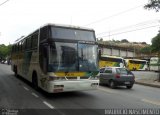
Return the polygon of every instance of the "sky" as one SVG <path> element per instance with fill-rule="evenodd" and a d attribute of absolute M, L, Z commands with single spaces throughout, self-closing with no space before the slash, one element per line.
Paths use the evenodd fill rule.
<path fill-rule="evenodd" d="M 160 28 L 160 12 L 156 12 L 153 10 L 147 10 L 143 8 L 144 4 L 148 4 L 148 0 L 0 0 L 0 44 L 13 44 L 15 40 L 22 36 L 26 36 L 35 30 L 47 23 L 63 24 L 80 26 L 85 27 L 91 28 L 95 30 L 96 36 L 98 39 L 103 38 L 103 40 L 119 40 L 126 39 L 131 42 L 145 42 L 151 45 L 151 39 L 157 35 Z"/>

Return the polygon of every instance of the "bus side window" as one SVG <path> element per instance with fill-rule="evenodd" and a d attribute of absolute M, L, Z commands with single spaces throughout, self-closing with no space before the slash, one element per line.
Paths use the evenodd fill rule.
<path fill-rule="evenodd" d="M 43 72 L 46 73 L 48 69 L 47 67 L 49 67 L 47 65 L 48 61 L 48 57 L 47 59 L 48 55 L 48 46 L 42 45 L 40 45 L 40 65 Z"/>
<path fill-rule="evenodd" d="M 33 48 L 33 49 L 38 47 L 38 33 L 37 33 L 33 34 L 33 36 L 31 38 L 31 48 Z"/>
<path fill-rule="evenodd" d="M 48 37 L 49 32 L 48 31 L 48 27 L 45 27 L 40 30 L 41 31 L 40 34 L 40 43 L 47 39 Z"/>

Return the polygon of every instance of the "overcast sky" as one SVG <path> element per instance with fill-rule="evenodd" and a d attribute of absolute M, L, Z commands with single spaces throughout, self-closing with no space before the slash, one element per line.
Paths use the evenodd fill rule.
<path fill-rule="evenodd" d="M 8 0 L 5 4 L 1 4 L 7 0 L 0 0 L 0 44 L 12 44 L 18 38 L 24 35 L 27 35 L 46 23 L 51 23 L 66 24 L 87 27 L 92 28 L 95 30 L 97 38 L 102 38 L 105 40 L 119 40 L 126 39 L 131 42 L 146 42 L 151 45 L 151 39 L 158 34 L 158 30 L 160 29 L 160 12 L 156 12 L 153 10 L 146 10 L 142 7 L 149 1 L 147 0 Z"/>

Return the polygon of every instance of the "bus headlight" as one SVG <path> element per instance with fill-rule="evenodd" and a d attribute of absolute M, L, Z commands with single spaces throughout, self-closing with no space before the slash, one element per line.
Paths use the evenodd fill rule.
<path fill-rule="evenodd" d="M 48 81 L 53 81 L 57 79 L 57 77 L 55 76 L 49 76 L 48 79 Z"/>

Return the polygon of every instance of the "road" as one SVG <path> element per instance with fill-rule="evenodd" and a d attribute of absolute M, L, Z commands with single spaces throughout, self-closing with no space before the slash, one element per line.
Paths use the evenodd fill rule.
<path fill-rule="evenodd" d="M 104 110 L 107 109 L 134 109 L 147 108 L 156 109 L 160 108 L 160 99 L 159 97 L 160 93 L 160 89 L 156 88 L 140 85 L 135 84 L 132 90 L 128 89 L 124 87 L 119 87 L 115 89 L 111 89 L 106 86 L 99 86 L 98 90 L 87 91 L 75 92 L 65 93 L 53 94 L 49 95 L 42 91 L 35 91 L 28 82 L 20 78 L 16 78 L 11 70 L 9 65 L 0 64 L 0 108 L 4 111 L 8 111 L 5 109 L 11 109 L 18 110 L 19 113 L 28 115 L 27 114 L 30 112 L 34 113 L 32 114 L 37 114 L 44 115 L 56 113 L 62 115 L 68 115 L 72 114 L 72 115 L 80 113 L 82 115 L 94 114 L 96 115 L 101 114 L 99 115 L 104 115 Z"/>

